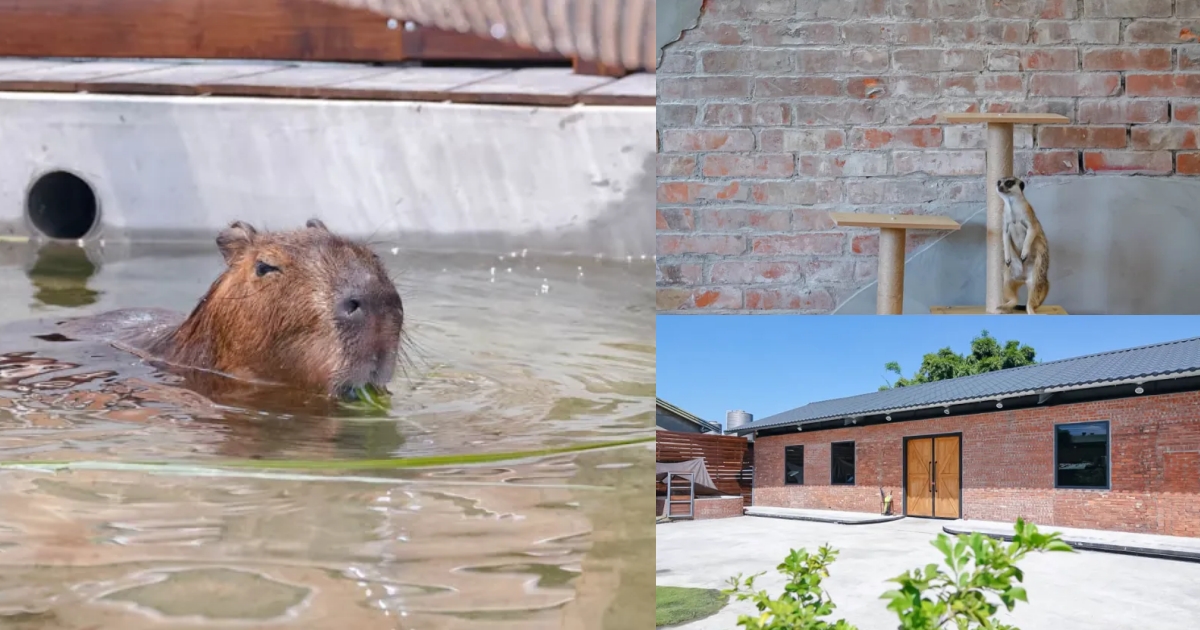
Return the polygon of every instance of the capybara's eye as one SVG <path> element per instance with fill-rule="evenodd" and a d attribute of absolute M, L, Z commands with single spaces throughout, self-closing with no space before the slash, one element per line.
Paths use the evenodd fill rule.
<path fill-rule="evenodd" d="M 255 265 L 255 272 L 258 277 L 262 277 L 271 272 L 278 272 L 279 268 L 270 265 L 261 261 L 257 261 Z"/>

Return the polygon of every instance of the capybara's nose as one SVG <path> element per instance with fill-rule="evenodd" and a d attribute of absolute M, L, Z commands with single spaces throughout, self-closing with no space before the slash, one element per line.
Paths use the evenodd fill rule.
<path fill-rule="evenodd" d="M 336 307 L 336 315 L 339 320 L 348 321 L 346 322 L 361 320 L 365 315 L 364 302 L 361 297 L 355 296 L 349 296 L 341 299 Z"/>

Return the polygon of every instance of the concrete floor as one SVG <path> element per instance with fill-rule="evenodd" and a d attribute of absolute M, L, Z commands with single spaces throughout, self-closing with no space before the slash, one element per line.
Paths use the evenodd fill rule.
<path fill-rule="evenodd" d="M 929 544 L 941 530 L 942 521 L 910 519 L 871 525 L 843 525 L 754 517 L 739 518 L 657 525 L 657 585 L 725 588 L 727 578 L 740 572 L 746 575 L 767 571 L 755 585 L 777 596 L 784 580 L 774 569 L 792 548 L 805 547 L 812 550 L 827 542 L 840 551 L 824 584 L 837 607 L 831 621 L 842 617 L 862 630 L 896 628 L 897 620 L 878 596 L 891 587 L 884 581 L 909 569 L 940 561 L 940 553 Z M 1200 563 L 1160 560 L 1106 553 L 1082 551 L 1075 553 L 1051 553 L 1030 555 L 1019 565 L 1024 571 L 1029 603 L 1019 603 L 1013 613 L 1002 613 L 1001 620 L 1027 630 L 1119 629 L 1193 630 L 1200 625 Z M 730 605 L 712 617 L 682 626 L 688 630 L 734 630 L 738 615 L 755 613 L 751 603 L 731 601 Z"/>

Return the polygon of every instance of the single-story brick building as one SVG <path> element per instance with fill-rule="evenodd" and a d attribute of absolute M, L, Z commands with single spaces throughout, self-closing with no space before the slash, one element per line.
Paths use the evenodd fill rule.
<path fill-rule="evenodd" d="M 1200 338 L 1091 355 L 814 403 L 743 425 L 735 432 L 755 435 L 753 505 L 880 512 L 882 490 L 893 495 L 893 511 L 911 516 L 1013 521 L 1020 515 L 1038 524 L 1200 537 Z"/>

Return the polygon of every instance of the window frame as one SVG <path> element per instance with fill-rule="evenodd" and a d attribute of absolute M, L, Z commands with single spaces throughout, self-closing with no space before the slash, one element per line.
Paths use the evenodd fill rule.
<path fill-rule="evenodd" d="M 1054 423 L 1053 428 L 1054 433 L 1053 446 L 1053 488 L 1056 490 L 1060 489 L 1102 491 L 1111 491 L 1112 485 L 1112 444 L 1113 438 L 1112 434 L 1111 421 L 1107 420 L 1091 420 L 1085 421 Z M 1106 467 L 1105 484 L 1101 486 L 1075 486 L 1059 485 L 1059 428 L 1063 427 L 1090 424 L 1105 424 L 1106 450 L 1105 449 Z"/>
<path fill-rule="evenodd" d="M 846 441 L 830 442 L 830 485 L 843 486 L 855 486 L 857 478 L 857 457 L 856 442 L 853 440 L 844 440 Z M 850 444 L 852 449 L 853 462 L 852 475 L 852 481 L 848 482 L 838 482 L 834 480 L 835 463 L 834 446 Z"/>
<path fill-rule="evenodd" d="M 804 478 L 804 445 L 790 445 L 784 447 L 784 486 L 796 485 L 801 486 L 805 485 Z M 800 482 L 789 482 L 788 469 L 788 452 L 793 449 L 798 449 L 800 453 L 801 466 L 800 467 Z"/>

